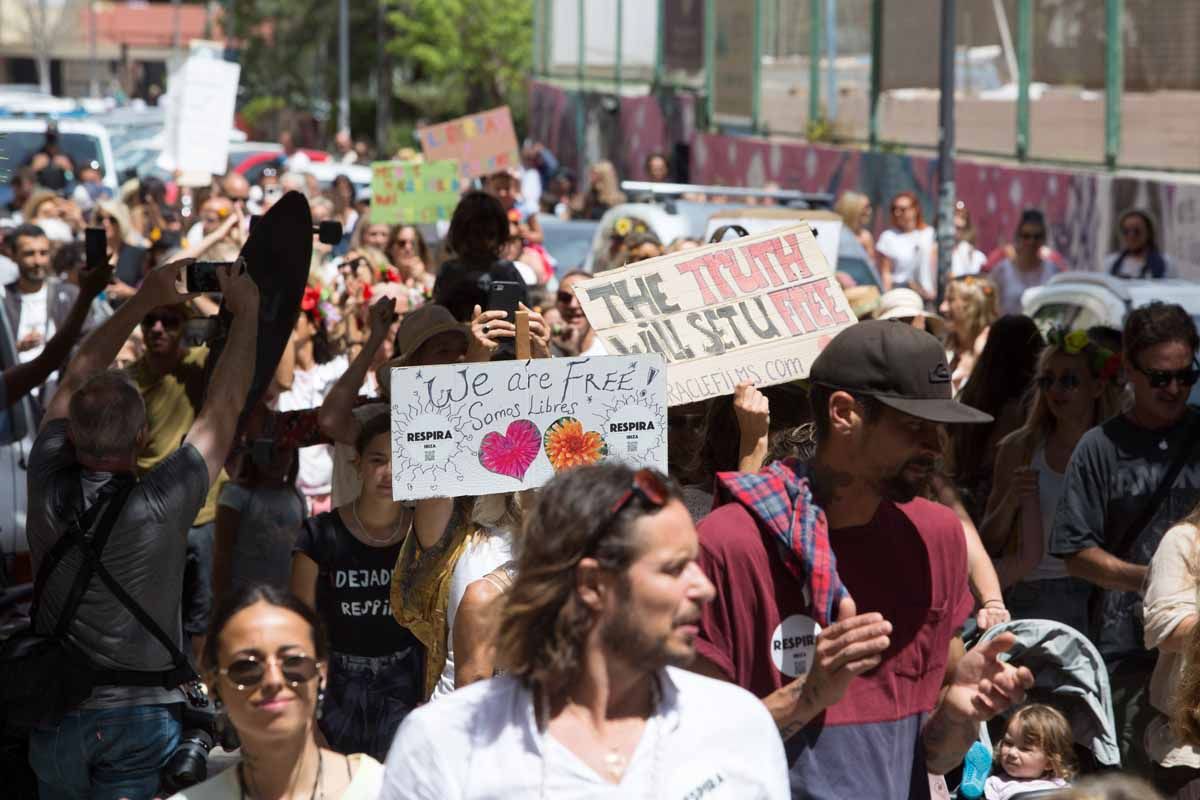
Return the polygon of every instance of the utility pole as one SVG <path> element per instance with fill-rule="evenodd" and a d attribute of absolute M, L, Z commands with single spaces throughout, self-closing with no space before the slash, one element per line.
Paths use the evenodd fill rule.
<path fill-rule="evenodd" d="M 390 38 L 390 28 L 387 11 L 387 0 L 377 0 L 378 21 L 377 42 L 377 76 L 376 85 L 377 91 L 375 137 L 375 149 L 382 159 L 386 159 L 390 153 L 390 133 L 392 82 L 392 65 L 390 55 L 387 49 L 387 44 Z"/>
<path fill-rule="evenodd" d="M 339 131 L 350 131 L 349 72 L 349 13 L 348 0 L 339 0 L 338 60 L 339 80 L 339 98 L 338 103 L 337 126 Z"/>
<path fill-rule="evenodd" d="M 955 179 L 955 72 L 956 0 L 941 0 L 940 77 L 938 171 L 939 175 L 939 193 L 937 231 L 938 235 L 937 295 L 939 306 L 950 278 L 954 239 L 954 214 L 956 198 Z"/>
<path fill-rule="evenodd" d="M 97 47 L 97 37 L 96 0 L 87 0 L 88 4 L 89 67 L 89 95 L 93 98 L 99 98 L 99 89 Z"/>

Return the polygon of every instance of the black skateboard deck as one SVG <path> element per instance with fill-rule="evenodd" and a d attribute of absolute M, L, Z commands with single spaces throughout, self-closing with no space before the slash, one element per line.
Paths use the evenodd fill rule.
<path fill-rule="evenodd" d="M 240 409 L 239 428 L 244 424 L 247 415 L 268 388 L 295 325 L 309 273 L 313 242 L 313 223 L 308 201 L 301 193 L 293 191 L 287 193 L 261 217 L 253 221 L 248 238 L 238 256 L 243 258 L 260 294 L 254 375 L 245 405 Z M 219 311 L 217 332 L 210 344 L 205 385 L 211 385 L 211 374 L 225 345 L 232 318 L 223 301 Z"/>

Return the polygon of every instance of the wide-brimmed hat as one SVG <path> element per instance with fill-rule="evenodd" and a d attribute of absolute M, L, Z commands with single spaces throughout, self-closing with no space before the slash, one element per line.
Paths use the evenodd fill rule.
<path fill-rule="evenodd" d="M 388 386 L 391 368 L 409 366 L 414 355 L 426 342 L 443 333 L 452 332 L 460 334 L 465 342 L 469 343 L 469 333 L 466 325 L 457 321 L 446 307 L 432 303 L 427 303 L 405 316 L 396 335 L 397 355 L 376 369 L 376 378 L 381 387 Z"/>
<path fill-rule="evenodd" d="M 925 317 L 927 321 L 927 328 L 937 336 L 944 325 L 944 320 L 940 315 L 926 310 L 924 302 L 917 292 L 909 288 L 895 288 L 885 293 L 880 297 L 879 302 L 872 315 L 874 319 L 884 320 L 905 319 L 921 316 Z"/>

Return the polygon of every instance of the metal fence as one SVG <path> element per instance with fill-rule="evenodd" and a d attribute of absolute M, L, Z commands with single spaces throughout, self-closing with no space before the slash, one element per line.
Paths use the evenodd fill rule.
<path fill-rule="evenodd" d="M 701 99 L 702 123 L 710 129 L 800 136 L 812 141 L 864 145 L 874 149 L 934 149 L 937 140 L 939 0 L 641 0 L 535 0 L 535 72 L 538 77 L 573 84 L 581 90 L 644 92 L 648 87 L 693 92 Z M 956 121 L 958 149 L 963 154 L 1136 169 L 1200 171 L 1200 147 L 1192 131 L 1200 113 L 1200 3 L 1195 0 L 960 0 L 958 4 Z"/>

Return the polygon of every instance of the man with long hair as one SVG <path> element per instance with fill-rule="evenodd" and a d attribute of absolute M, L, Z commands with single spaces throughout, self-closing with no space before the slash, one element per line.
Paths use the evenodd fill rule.
<path fill-rule="evenodd" d="M 500 629 L 498 660 L 508 671 L 503 677 L 474 684 L 414 711 L 403 724 L 389 754 L 382 799 L 406 798 L 651 797 L 697 797 L 720 786 L 727 796 L 774 800 L 790 796 L 780 738 L 763 706 L 741 688 L 674 668 L 692 660 L 702 606 L 713 598 L 713 587 L 697 565 L 698 546 L 695 529 L 675 484 L 657 471 L 604 464 L 567 471 L 546 485 L 527 524 L 516 578 L 508 594 Z"/>

